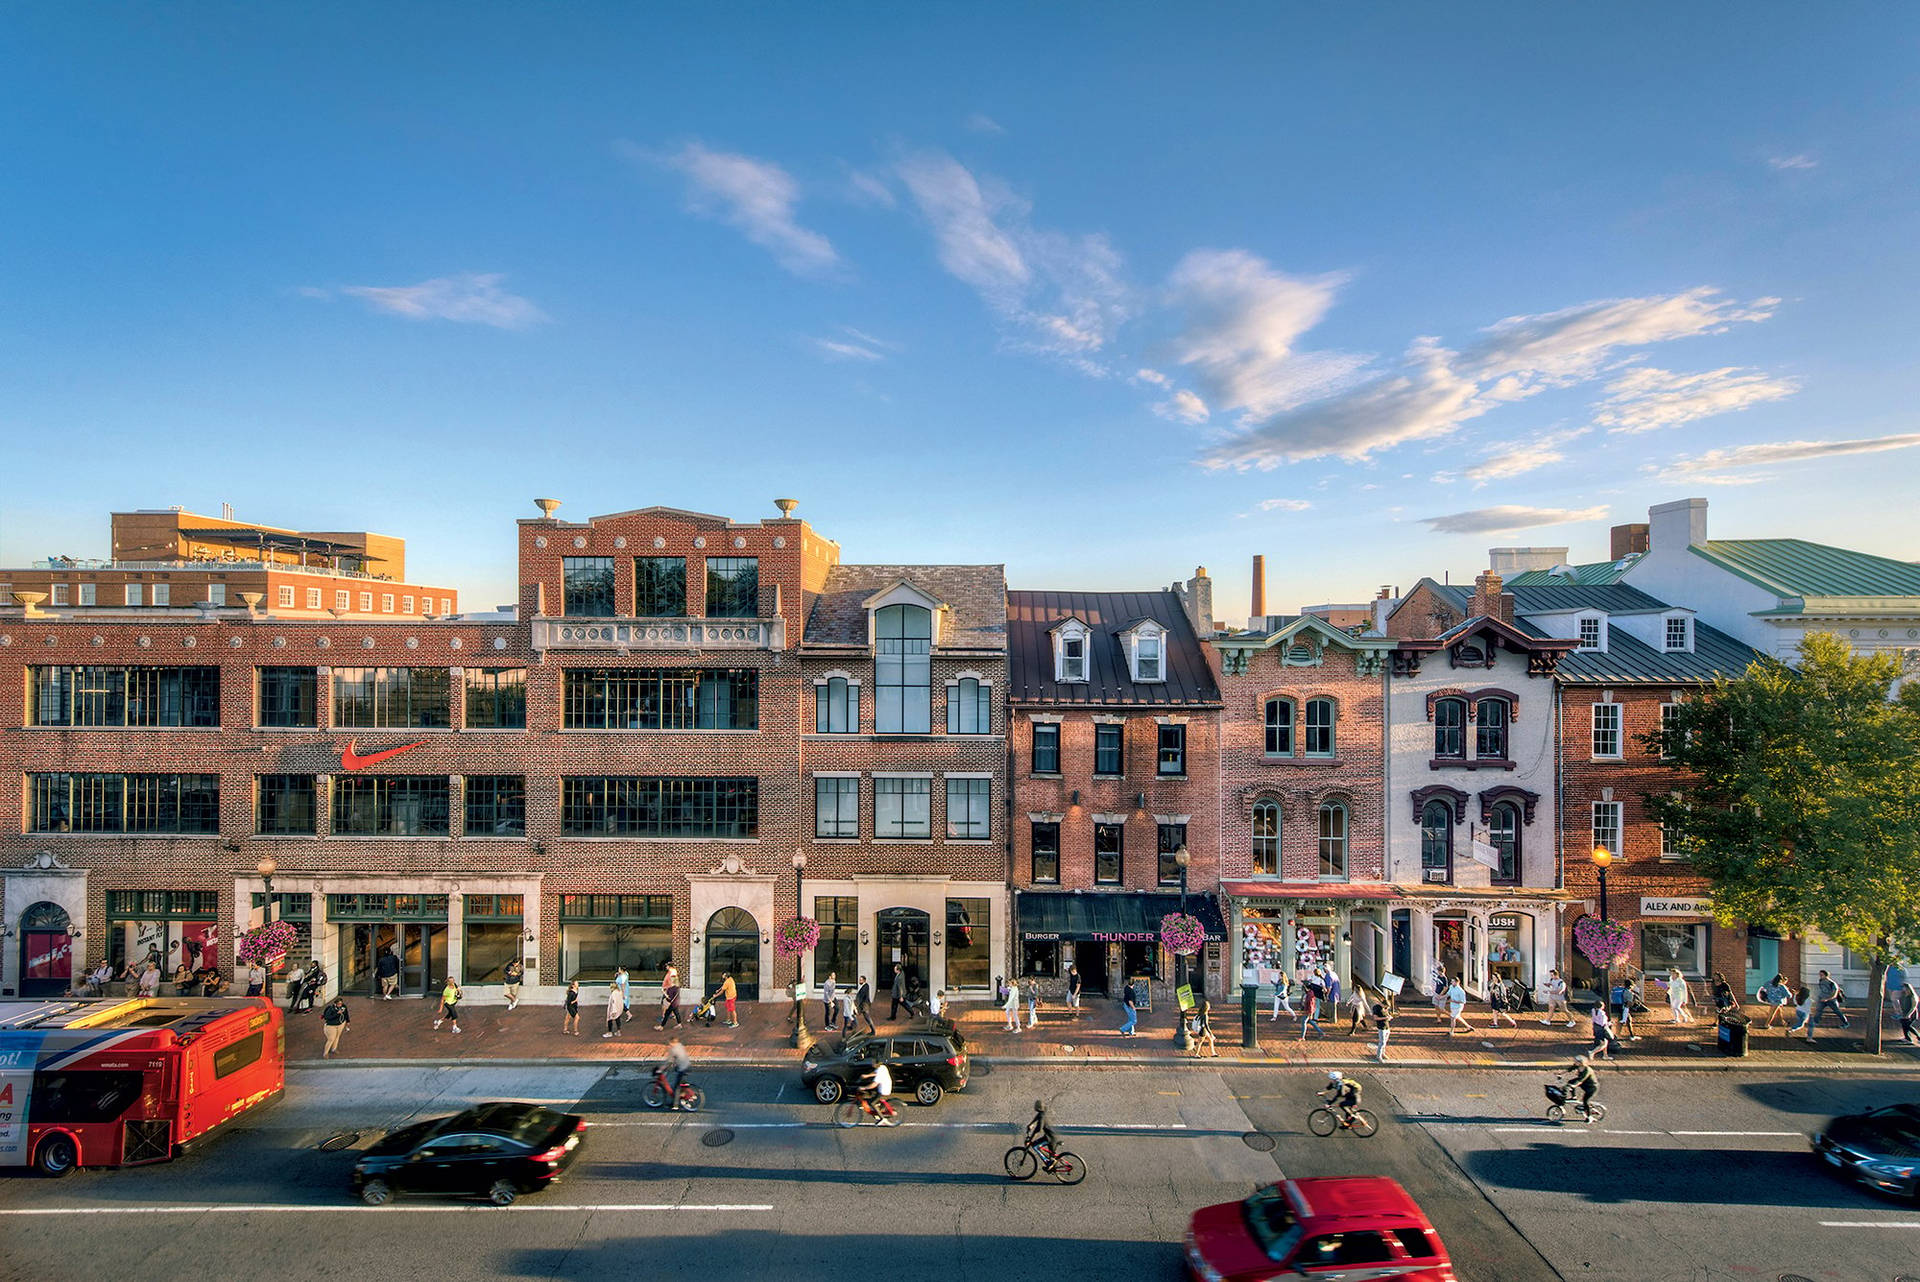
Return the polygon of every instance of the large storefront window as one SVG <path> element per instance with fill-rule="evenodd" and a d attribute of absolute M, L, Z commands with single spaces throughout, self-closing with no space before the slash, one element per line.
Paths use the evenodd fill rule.
<path fill-rule="evenodd" d="M 108 928 L 108 959 L 118 970 L 132 961 L 153 960 L 169 975 L 184 961 L 191 969 L 219 964 L 218 892 L 167 890 L 108 890 L 106 897 Z"/>
<path fill-rule="evenodd" d="M 1280 909 L 1249 908 L 1244 911 L 1241 929 L 1241 975 L 1251 982 L 1269 985 L 1276 984 L 1283 973 L 1286 953 L 1282 913 Z"/>
<path fill-rule="evenodd" d="M 562 982 L 576 978 L 587 984 L 609 982 L 621 964 L 627 967 L 632 983 L 659 983 L 672 957 L 673 931 L 673 900 L 666 895 L 563 894 L 561 912 Z"/>
<path fill-rule="evenodd" d="M 1663 972 L 1676 967 L 1686 976 L 1697 977 L 1706 974 L 1706 926 L 1699 923 L 1648 922 L 1642 924 L 1642 968 L 1649 972 Z"/>
<path fill-rule="evenodd" d="M 493 984 L 505 982 L 505 966 L 522 955 L 523 929 L 523 897 L 519 895 L 471 894 L 464 899 L 464 923 L 463 982 L 471 984 Z"/>
<path fill-rule="evenodd" d="M 1514 980 L 1529 986 L 1533 986 L 1531 937 L 1532 918 L 1519 914 L 1494 914 L 1488 918 L 1488 969 L 1492 977 Z"/>
<path fill-rule="evenodd" d="M 814 982 L 817 987 L 831 973 L 838 983 L 847 986 L 857 986 L 858 898 L 851 896 L 817 896 L 814 901 L 814 915 L 820 926 L 820 936 L 814 951 Z"/>
<path fill-rule="evenodd" d="M 1022 975 L 1043 978 L 1057 978 L 1060 974 L 1060 959 L 1061 943 L 1056 940 L 1027 940 L 1022 943 Z"/>
<path fill-rule="evenodd" d="M 991 937 L 990 900 L 983 898 L 956 898 L 946 900 L 946 983 L 948 988 L 987 989 L 991 980 Z"/>

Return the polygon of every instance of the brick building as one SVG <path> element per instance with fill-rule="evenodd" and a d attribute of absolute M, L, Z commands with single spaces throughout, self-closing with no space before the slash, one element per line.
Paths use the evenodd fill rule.
<path fill-rule="evenodd" d="M 922 981 L 983 987 L 1006 950 L 1004 873 L 991 816 L 1004 804 L 1004 751 L 988 693 L 1005 681 L 1003 578 L 998 567 L 840 566 L 838 546 L 790 514 L 752 523 L 658 507 L 569 523 L 546 516 L 519 522 L 520 607 L 516 618 L 276 618 L 269 608 L 208 607 L 188 613 L 28 606 L 0 611 L 0 771 L 20 782 L 0 795 L 1 920 L 18 935 L 0 963 L 0 989 L 15 994 L 64 985 L 63 971 L 100 959 L 210 957 L 230 968 L 228 940 L 262 908 L 261 861 L 271 858 L 276 906 L 345 991 L 369 991 L 378 952 L 398 951 L 406 992 L 428 994 L 448 972 L 484 993 L 513 956 L 524 958 L 533 992 L 554 1000 L 567 977 L 604 981 L 620 963 L 644 986 L 673 962 L 696 992 L 734 972 L 746 997 L 777 998 L 792 975 L 775 972 L 771 930 L 793 912 L 803 854 L 807 893 L 824 918 L 821 949 L 801 967 L 880 972 L 894 945 Z"/>
<path fill-rule="evenodd" d="M 1210 588 L 1203 569 L 1181 590 L 1130 593 L 1019 591 L 1008 593 L 1009 735 L 1013 791 L 1012 875 L 1020 971 L 1058 990 L 1070 965 L 1077 965 L 1089 992 L 1117 993 L 1125 980 L 1145 976 L 1170 981 L 1175 968 L 1157 943 L 1160 919 L 1178 908 L 1184 879 L 1188 909 L 1208 929 L 1203 982 L 1216 994 L 1225 976 L 1221 947 L 1226 936 L 1218 905 L 1220 693 L 1200 631 L 1209 627 Z"/>

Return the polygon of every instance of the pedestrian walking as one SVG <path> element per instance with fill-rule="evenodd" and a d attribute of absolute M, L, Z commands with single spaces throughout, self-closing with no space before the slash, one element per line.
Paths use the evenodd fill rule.
<path fill-rule="evenodd" d="M 893 966 L 889 1021 L 898 1020 L 900 1005 L 907 1000 L 906 979 L 903 964 L 897 961 Z"/>
<path fill-rule="evenodd" d="M 1632 1018 L 1632 990 L 1624 972 L 1610 987 L 1608 997 L 1611 1017 L 1617 1036 L 1624 1036 L 1629 1040 L 1640 1040 L 1635 1033 Z"/>
<path fill-rule="evenodd" d="M 263 995 L 265 987 L 267 972 L 261 964 L 256 961 L 250 965 L 247 971 L 247 979 L 246 996 L 253 997 Z"/>
<path fill-rule="evenodd" d="M 1544 1009 L 1539 1022 L 1544 1026 L 1551 1026 L 1553 1016 L 1556 1010 L 1566 1018 L 1568 1028 L 1575 1026 L 1576 1021 L 1567 1003 L 1568 985 L 1556 969 L 1551 969 L 1542 986 Z"/>
<path fill-rule="evenodd" d="M 460 987 L 452 975 L 447 975 L 442 991 L 439 1015 L 434 1022 L 435 1031 L 440 1028 L 443 1020 L 451 1024 L 452 1032 L 458 1035 L 461 1031 L 458 1022 L 458 1005 L 463 995 Z"/>
<path fill-rule="evenodd" d="M 399 990 L 402 965 L 400 955 L 390 946 L 381 950 L 376 959 L 375 970 L 383 1000 L 393 1000 Z"/>
<path fill-rule="evenodd" d="M 1000 989 L 1004 994 L 1003 1007 L 1006 1017 L 1006 1026 L 1008 1031 L 1021 1032 L 1020 1009 L 1020 995 L 1017 984 L 1006 984 L 1002 981 Z"/>
<path fill-rule="evenodd" d="M 616 982 L 609 985 L 606 1009 L 606 1030 L 603 1034 L 603 1039 L 612 1038 L 618 1034 L 624 1021 L 627 1010 L 626 1004 L 620 985 Z"/>
<path fill-rule="evenodd" d="M 1348 1000 L 1351 1013 L 1351 1020 L 1348 1032 L 1349 1037 L 1357 1032 L 1368 1021 L 1369 1011 L 1369 1003 L 1363 988 L 1357 982 Z"/>
<path fill-rule="evenodd" d="M 1081 1009 L 1083 985 L 1083 979 L 1076 965 L 1070 963 L 1067 980 L 1067 1003 L 1075 1018 L 1077 1018 Z"/>
<path fill-rule="evenodd" d="M 1276 971 L 1273 987 L 1271 1020 L 1278 1021 L 1283 1012 L 1287 1015 L 1298 1018 L 1298 1014 L 1293 1008 L 1291 987 L 1288 979 L 1283 972 Z"/>
<path fill-rule="evenodd" d="M 569 981 L 564 1000 L 563 1035 L 578 1036 L 579 1006 L 579 984 L 577 978 Z"/>
<path fill-rule="evenodd" d="M 1722 972 L 1713 972 L 1710 992 L 1714 1002 L 1717 1016 L 1724 1017 L 1733 1013 L 1739 1013 L 1739 1001 L 1730 984 Z"/>
<path fill-rule="evenodd" d="M 860 976 L 859 986 L 856 993 L 853 1012 L 865 1026 L 865 1031 L 871 1034 L 878 1032 L 871 1017 L 872 997 L 872 989 L 866 976 Z M 852 1019 L 848 1018 L 848 1033 L 852 1032 Z"/>
<path fill-rule="evenodd" d="M 1902 985 L 1898 995 L 1898 1012 L 1903 1044 L 1920 1044 L 1920 991 L 1909 981 Z"/>
<path fill-rule="evenodd" d="M 343 995 L 337 994 L 321 1009 L 324 1041 L 323 1058 L 335 1055 L 341 1036 L 350 1023 L 348 1007 Z"/>
<path fill-rule="evenodd" d="M 1448 1016 L 1447 1035 L 1453 1036 L 1457 1027 L 1462 1028 L 1471 1033 L 1476 1031 L 1473 1026 L 1467 1023 L 1464 1017 L 1467 995 L 1458 979 L 1454 979 L 1449 985 L 1445 994 L 1445 1003 Z"/>
<path fill-rule="evenodd" d="M 508 962 L 504 971 L 504 994 L 506 998 L 508 1012 L 516 1009 L 520 999 L 524 974 L 523 962 L 517 957 Z"/>
<path fill-rule="evenodd" d="M 1615 1042 L 1606 1002 L 1596 1000 L 1591 1017 L 1593 1042 L 1589 1052 L 1594 1058 L 1610 1059 L 1610 1051 Z"/>
<path fill-rule="evenodd" d="M 1690 999 L 1686 978 L 1678 968 L 1669 968 L 1666 983 L 1669 1004 L 1673 1025 L 1690 1025 L 1692 1020 L 1688 1011 Z"/>
<path fill-rule="evenodd" d="M 1337 1021 L 1337 1011 L 1342 1001 L 1342 986 L 1337 974 L 1329 968 L 1323 968 L 1323 984 L 1329 1009 L 1335 1012 L 1335 1018 Z"/>
<path fill-rule="evenodd" d="M 620 1023 L 622 1028 L 630 1015 L 631 1006 L 630 978 L 626 965 L 622 964 L 617 966 L 612 985 L 619 990 L 621 1001 Z"/>
<path fill-rule="evenodd" d="M 1037 1028 L 1038 1017 L 1039 986 L 1036 977 L 1029 976 L 1026 981 L 1026 993 L 1028 1009 L 1028 1029 Z"/>
<path fill-rule="evenodd" d="M 830 972 L 822 986 L 823 1015 L 822 1020 L 825 1031 L 833 1031 L 837 1026 L 837 1018 L 836 997 L 837 989 L 835 972 Z"/>
<path fill-rule="evenodd" d="M 664 974 L 660 1014 L 656 1027 L 663 1030 L 670 1020 L 678 1027 L 685 1027 L 685 1021 L 680 1009 L 682 991 L 676 970 L 670 966 Z"/>
<path fill-rule="evenodd" d="M 1309 1026 L 1324 1038 L 1325 1034 L 1319 1022 L 1320 997 L 1318 988 L 1311 984 L 1307 984 L 1302 1000 L 1300 1033 L 1299 1040 L 1305 1042 Z"/>
<path fill-rule="evenodd" d="M 1432 972 L 1431 983 L 1432 1003 L 1437 1013 L 1444 1013 L 1446 1005 L 1446 995 L 1452 983 L 1444 967 L 1436 966 Z"/>
<path fill-rule="evenodd" d="M 1828 971 L 1823 969 L 1819 973 L 1819 978 L 1816 990 L 1816 1007 L 1811 1026 L 1817 1026 L 1824 1015 L 1831 1009 L 1843 1028 L 1850 1027 L 1850 1022 L 1843 1008 L 1845 997 L 1844 991 L 1838 982 L 1833 979 Z"/>
<path fill-rule="evenodd" d="M 1793 996 L 1783 974 L 1776 973 L 1771 979 L 1763 983 L 1756 993 L 1756 1000 L 1767 1009 L 1767 1018 L 1762 1027 L 1771 1028 L 1783 1020 L 1791 1018 L 1787 1013 L 1793 1009 Z"/>
<path fill-rule="evenodd" d="M 1801 987 L 1795 995 L 1795 1016 L 1787 1031 L 1788 1037 L 1804 1029 L 1806 1033 L 1806 1040 L 1811 1042 L 1815 1039 L 1812 1024 L 1814 1005 L 1814 1000 L 1811 988 Z"/>
<path fill-rule="evenodd" d="M 1374 1055 L 1377 1061 L 1384 1062 L 1386 1057 L 1386 1050 L 1390 1034 L 1392 1015 L 1391 1008 L 1383 1001 L 1375 1001 L 1372 1010 L 1377 1029 L 1377 1042 Z"/>
<path fill-rule="evenodd" d="M 1137 1019 L 1137 996 L 1133 981 L 1129 981 L 1123 986 L 1122 1001 L 1124 1020 L 1119 1032 L 1124 1036 L 1135 1036 Z"/>
<path fill-rule="evenodd" d="M 859 992 L 865 988 L 863 984 L 859 990 L 850 985 L 841 991 L 840 997 L 843 1037 L 853 1035 L 855 1031 L 855 1022 L 859 1007 Z"/>
<path fill-rule="evenodd" d="M 1205 995 L 1197 995 L 1193 1018 L 1193 1057 L 1200 1057 L 1202 1044 L 1204 1044 L 1210 1057 L 1218 1057 L 1219 1053 L 1215 1044 L 1215 1036 L 1210 1023 L 1210 1005 Z"/>
<path fill-rule="evenodd" d="M 727 1026 L 738 1028 L 736 1004 L 737 998 L 737 984 L 733 975 L 730 971 L 724 974 L 720 990 L 720 996 L 724 1005 Z"/>
<path fill-rule="evenodd" d="M 1515 1014 L 1518 1004 L 1518 997 L 1504 977 L 1495 977 L 1490 984 L 1489 1000 L 1491 1027 L 1496 1029 L 1503 1018 L 1511 1026 L 1518 1029 L 1518 1022 Z"/>

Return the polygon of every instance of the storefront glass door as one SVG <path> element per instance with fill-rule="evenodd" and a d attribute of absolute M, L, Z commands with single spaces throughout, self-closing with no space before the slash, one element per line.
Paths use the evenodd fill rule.
<path fill-rule="evenodd" d="M 895 964 L 899 963 L 909 988 L 924 992 L 930 976 L 930 924 L 927 912 L 909 908 L 889 908 L 876 914 L 878 953 L 879 991 L 891 992 Z"/>
<path fill-rule="evenodd" d="M 437 995 L 446 977 L 446 926 L 442 924 L 367 922 L 351 924 L 343 933 L 339 984 L 342 992 L 373 996 L 378 995 L 377 960 L 382 951 L 397 951 L 401 962 L 400 989 L 405 996 Z"/>

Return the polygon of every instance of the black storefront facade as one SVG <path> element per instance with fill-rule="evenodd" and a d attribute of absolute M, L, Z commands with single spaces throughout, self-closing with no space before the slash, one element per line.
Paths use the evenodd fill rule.
<path fill-rule="evenodd" d="M 1069 965 L 1078 966 L 1087 994 L 1118 997 L 1126 980 L 1147 981 L 1155 1001 L 1168 1000 L 1175 971 L 1174 957 L 1158 942 L 1161 919 L 1182 909 L 1179 893 L 1116 891 L 1017 891 L 1014 897 L 1015 931 L 1020 944 L 1020 975 L 1038 977 L 1043 991 L 1053 996 L 1065 991 Z M 1185 910 L 1203 924 L 1206 944 L 1202 954 L 1186 962 L 1187 975 L 1217 999 L 1224 982 L 1225 923 L 1217 900 L 1212 894 L 1188 892 Z"/>

